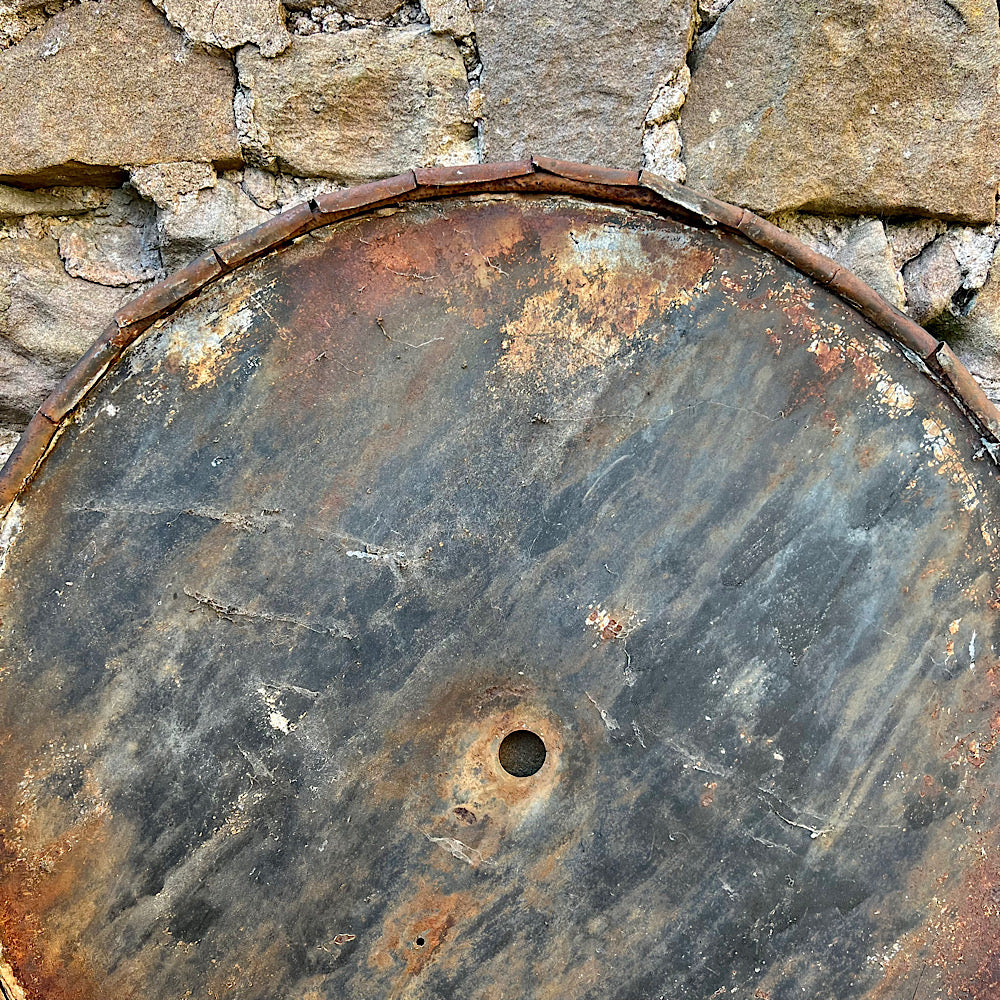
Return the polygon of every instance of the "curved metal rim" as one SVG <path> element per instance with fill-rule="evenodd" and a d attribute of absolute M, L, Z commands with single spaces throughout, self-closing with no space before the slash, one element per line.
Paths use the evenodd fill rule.
<path fill-rule="evenodd" d="M 478 193 L 562 194 L 637 207 L 704 227 L 718 226 L 739 234 L 788 263 L 845 301 L 902 347 L 909 361 L 948 393 L 982 438 L 984 449 L 994 460 L 1000 459 L 1000 414 L 953 352 L 846 269 L 750 211 L 701 194 L 652 173 L 580 164 L 537 156 L 522 161 L 413 169 L 394 177 L 336 191 L 298 205 L 206 253 L 154 285 L 115 313 L 108 327 L 38 409 L 0 474 L 0 518 L 5 514 L 37 472 L 67 419 L 134 341 L 151 326 L 216 279 L 282 247 L 306 233 L 380 207 Z"/>

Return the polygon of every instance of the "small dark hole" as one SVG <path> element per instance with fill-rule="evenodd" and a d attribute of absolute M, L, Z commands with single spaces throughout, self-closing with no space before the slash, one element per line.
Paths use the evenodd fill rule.
<path fill-rule="evenodd" d="M 417 947 L 423 947 L 425 944 L 425 940 L 423 936 L 419 936 L 415 939 L 415 943 Z"/>
<path fill-rule="evenodd" d="M 499 748 L 499 759 L 501 765 L 507 773 L 517 777 L 525 777 L 532 776 L 540 770 L 546 758 L 546 748 L 544 742 L 536 733 L 526 730 L 518 730 L 508 734 L 501 742 Z"/>

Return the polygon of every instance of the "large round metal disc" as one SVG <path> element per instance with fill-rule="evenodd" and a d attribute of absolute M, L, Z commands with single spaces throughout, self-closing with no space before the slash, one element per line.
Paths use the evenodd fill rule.
<path fill-rule="evenodd" d="M 218 280 L 146 333 L 90 395 L 6 520 L 0 689 L 0 974 L 7 997 L 277 998 L 835 998 L 997 996 L 1000 872 L 994 751 L 1000 729 L 996 698 L 997 480 L 977 435 L 950 397 L 845 302 L 741 237 L 607 204 L 508 195 L 413 204 L 325 229 Z"/>

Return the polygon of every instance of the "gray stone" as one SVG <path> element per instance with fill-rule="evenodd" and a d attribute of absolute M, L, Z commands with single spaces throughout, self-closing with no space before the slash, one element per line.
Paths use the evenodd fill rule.
<path fill-rule="evenodd" d="M 170 22 L 183 30 L 191 40 L 231 50 L 248 43 L 256 44 L 264 56 L 274 56 L 286 49 L 291 39 L 285 27 L 283 8 L 279 0 L 152 0 L 163 11 Z"/>
<path fill-rule="evenodd" d="M 947 238 L 939 238 L 931 243 L 914 259 L 905 265 L 902 272 L 905 284 L 907 310 L 916 321 L 925 326 L 930 324 L 944 313 L 962 285 L 962 272 L 951 243 Z"/>
<path fill-rule="evenodd" d="M 981 288 L 965 299 L 961 309 L 947 309 L 942 312 L 936 332 L 947 340 L 960 359 L 981 384 L 987 396 L 996 404 L 1000 404 L 1000 286 L 1000 247 L 994 253 L 987 277 Z"/>
<path fill-rule="evenodd" d="M 909 222 L 886 224 L 886 232 L 896 269 L 901 271 L 905 264 L 912 260 L 934 239 L 946 231 L 947 225 L 942 220 L 921 219 Z"/>
<path fill-rule="evenodd" d="M 216 185 L 217 173 L 209 163 L 176 162 L 129 168 L 130 183 L 142 197 L 149 199 L 162 208 L 172 207 L 179 196 Z"/>
<path fill-rule="evenodd" d="M 695 21 L 694 0 L 635 0 L 611 5 L 593 0 L 486 0 L 484 9 L 473 14 L 483 70 L 480 82 L 485 100 L 482 137 L 485 160 L 517 159 L 533 153 L 565 159 L 630 168 L 641 167 L 643 152 L 643 123 L 657 88 L 683 67 Z"/>
<path fill-rule="evenodd" d="M 987 281 L 997 244 L 997 237 L 993 230 L 978 231 L 964 227 L 954 227 L 926 246 L 919 255 L 905 265 L 902 272 L 905 281 L 907 308 L 917 322 L 947 330 L 967 316 L 979 291 Z"/>
<path fill-rule="evenodd" d="M 692 83 L 680 122 L 691 186 L 764 213 L 795 210 L 845 214 L 854 213 L 936 215 L 954 220 L 993 222 L 998 173 L 1000 33 L 995 5 L 970 0 L 900 5 L 896 0 L 841 0 L 807 5 L 796 0 L 735 0 L 697 48 Z"/>
<path fill-rule="evenodd" d="M 192 48 L 146 0 L 87 0 L 56 15 L 14 47 L 0 53 L 0 180 L 29 181 L 33 184 L 90 183 L 117 185 L 124 177 L 123 165 L 195 160 L 236 167 L 241 161 L 232 108 L 234 88 L 233 69 L 228 58 Z"/>
<path fill-rule="evenodd" d="M 237 112 L 247 148 L 253 149 L 260 164 L 276 166 L 298 176 L 322 176 L 351 181 L 392 174 L 416 165 L 465 163 L 475 159 L 474 131 L 466 99 L 467 81 L 461 56 L 453 39 L 416 28 L 387 29 L 371 28 L 294 38 L 289 50 L 273 59 L 265 59 L 251 46 L 236 55 L 242 95 Z"/>
<path fill-rule="evenodd" d="M 894 262 L 884 225 L 881 221 L 869 218 L 841 218 L 810 215 L 787 214 L 776 217 L 777 224 L 815 250 L 832 258 L 859 277 L 892 305 L 901 309 L 904 304 L 904 291 L 902 279 Z"/>
<path fill-rule="evenodd" d="M 63 367 L 45 363 L 19 351 L 9 342 L 0 337 L 0 420 L 5 426 L 23 430 L 32 415 L 58 384 L 63 373 Z M 3 303 L 3 293 L 0 289 L 0 308 Z"/>
<path fill-rule="evenodd" d="M 220 178 L 215 186 L 179 196 L 174 207 L 160 212 L 158 220 L 160 239 L 160 250 L 165 268 L 170 272 L 187 263 L 205 250 L 258 225 L 270 217 L 268 212 L 261 208 L 232 180 Z"/>
<path fill-rule="evenodd" d="M 895 266 L 883 223 L 877 219 L 858 222 L 851 230 L 844 245 L 835 256 L 838 262 L 855 274 L 881 295 L 888 303 L 901 310 L 905 303 L 903 281 Z"/>
<path fill-rule="evenodd" d="M 36 239 L 14 232 L 6 232 L 0 240 L 0 421 L 21 427 L 59 380 L 106 326 L 115 311 L 135 293 L 131 290 L 109 288 L 72 277 L 67 274 L 59 257 L 55 240 L 49 237 Z"/>
<path fill-rule="evenodd" d="M 0 426 L 0 465 L 6 462 L 16 446 L 21 436 L 19 431 L 14 428 Z"/>
<path fill-rule="evenodd" d="M 699 18 L 703 27 L 706 28 L 714 25 L 728 7 L 732 4 L 733 0 L 699 0 L 698 5 L 698 10 Z"/>
<path fill-rule="evenodd" d="M 342 184 L 327 178 L 302 178 L 251 167 L 244 169 L 241 187 L 257 205 L 272 212 L 277 212 L 317 197 L 322 194 L 344 189 Z"/>
<path fill-rule="evenodd" d="M 670 180 L 680 183 L 686 181 L 686 168 L 682 158 L 683 146 L 677 121 L 668 121 L 648 128 L 643 132 L 643 167 L 651 172 Z"/>
<path fill-rule="evenodd" d="M 125 287 L 155 280 L 163 275 L 156 231 L 156 217 L 152 206 L 139 200 L 127 190 L 115 191 L 111 204 L 86 218 L 65 228 L 59 236 L 59 253 L 68 274 L 93 282 L 114 287 Z"/>

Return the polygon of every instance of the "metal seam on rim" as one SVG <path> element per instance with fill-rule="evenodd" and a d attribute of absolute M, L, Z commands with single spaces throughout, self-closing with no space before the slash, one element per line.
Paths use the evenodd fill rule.
<path fill-rule="evenodd" d="M 0 474 L 0 514 L 1 518 L 40 466 L 60 426 L 127 349 L 147 329 L 220 276 L 276 250 L 302 235 L 374 208 L 481 192 L 559 194 L 609 201 L 667 214 L 672 209 L 702 225 L 721 225 L 785 261 L 839 297 L 906 350 L 927 363 L 923 373 L 943 388 L 981 435 L 994 460 L 1000 440 L 1000 413 L 949 348 L 881 297 L 861 279 L 753 212 L 699 193 L 651 173 L 575 163 L 535 155 L 524 161 L 413 169 L 399 175 L 325 194 L 296 206 L 204 254 L 157 283 L 115 313 L 114 321 L 63 379 L 34 415 Z"/>

